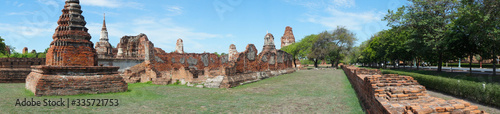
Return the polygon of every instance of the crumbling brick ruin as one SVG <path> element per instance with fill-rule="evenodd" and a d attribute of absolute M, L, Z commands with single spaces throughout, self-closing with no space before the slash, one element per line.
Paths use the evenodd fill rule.
<path fill-rule="evenodd" d="M 179 38 L 176 43 L 176 52 L 179 53 L 184 53 L 183 42 L 183 40 Z"/>
<path fill-rule="evenodd" d="M 117 46 L 117 50 L 118 50 L 117 54 L 117 58 L 144 58 L 146 49 L 145 50 L 145 45 L 150 44 L 152 44 L 146 35 L 141 33 L 142 34 L 140 34 L 136 36 L 123 36 Z"/>
<path fill-rule="evenodd" d="M 228 55 L 229 62 L 230 61 L 236 61 L 237 57 L 237 55 L 240 53 L 238 53 L 235 45 L 233 44 L 231 44 L 229 48 Z"/>
<path fill-rule="evenodd" d="M 424 86 L 420 85 L 416 80 L 409 76 L 400 76 L 396 74 L 383 74 L 377 69 L 372 70 L 359 68 L 352 66 L 344 66 L 342 67 L 352 85 L 357 93 L 357 95 L 363 106 L 366 109 L 367 113 L 379 114 L 383 113 L 390 114 L 413 114 L 443 113 L 462 114 L 466 113 L 477 114 L 486 113 L 486 112 L 479 110 L 477 106 L 472 105 L 468 102 L 461 100 L 453 99 L 455 100 L 445 100 L 428 95 Z"/>
<path fill-rule="evenodd" d="M 89 94 L 115 92 L 122 92 L 128 89 L 127 83 L 123 79 L 117 72 L 120 67 L 102 66 L 97 66 L 97 55 L 92 42 L 90 42 L 91 37 L 87 31 L 89 30 L 85 27 L 86 23 L 83 16 L 81 15 L 82 11 L 78 0 L 66 0 L 59 21 L 57 22 L 59 26 L 57 27 L 53 36 L 53 40 L 48 51 L 46 61 L 46 65 L 32 66 L 32 72 L 26 77 L 26 88 L 31 91 L 37 96 L 54 95 L 64 95 Z"/>
<path fill-rule="evenodd" d="M 283 48 L 284 47 L 292 44 L 295 43 L 295 38 L 293 34 L 292 28 L 289 26 L 288 25 L 285 29 L 284 35 L 281 38 L 281 48 Z"/>
<path fill-rule="evenodd" d="M 283 51 L 274 49 L 274 44 L 267 42 L 273 40 L 272 34 L 267 34 L 265 38 L 268 45 L 264 46 L 264 51 L 257 55 L 258 51 L 253 44 L 249 44 L 244 52 L 235 54 L 234 62 L 229 59 L 228 55 L 218 56 L 212 53 L 179 53 L 177 52 L 167 53 L 161 49 L 157 48 L 151 49 L 149 54 L 145 54 L 147 55 L 145 62 L 132 67 L 124 72 L 123 76 L 127 82 L 131 83 L 138 82 L 144 82 L 151 81 L 155 84 L 170 84 L 179 81 L 199 84 L 203 84 L 207 87 L 214 88 L 227 88 L 232 87 L 277 75 L 294 72 L 291 55 Z"/>
<path fill-rule="evenodd" d="M 28 48 L 26 47 L 24 47 L 22 51 L 22 54 L 27 54 L 28 52 Z"/>
<path fill-rule="evenodd" d="M 36 65 L 44 65 L 45 63 L 45 58 L 0 58 L 0 83 L 25 83 L 26 79 L 26 78 L 31 71 L 31 66 Z"/>

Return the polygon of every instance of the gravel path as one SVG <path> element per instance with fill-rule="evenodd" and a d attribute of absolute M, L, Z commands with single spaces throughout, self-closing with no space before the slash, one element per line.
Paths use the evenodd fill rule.
<path fill-rule="evenodd" d="M 476 102 L 465 99 L 462 100 L 464 100 L 469 102 L 473 105 L 479 106 L 478 107 L 479 109 L 487 112 L 491 114 L 500 114 L 500 109 L 498 108 L 496 108 L 492 106 L 490 106 L 479 104 Z M 443 93 L 431 90 L 427 90 L 427 93 L 432 96 L 435 97 L 441 98 L 446 100 L 455 99 L 461 99 L 463 98 L 460 98 Z"/>

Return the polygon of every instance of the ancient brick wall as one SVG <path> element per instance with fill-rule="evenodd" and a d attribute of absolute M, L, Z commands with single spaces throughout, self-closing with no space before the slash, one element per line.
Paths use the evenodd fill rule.
<path fill-rule="evenodd" d="M 0 58 L 0 83 L 24 83 L 27 76 L 31 71 L 31 66 L 36 65 L 44 65 L 45 63 L 45 58 Z"/>
<path fill-rule="evenodd" d="M 277 50 L 265 51 L 257 55 L 258 51 L 253 44 L 249 44 L 244 52 L 239 53 L 236 57 L 236 61 L 230 61 L 227 55 L 220 56 L 220 57 L 212 53 L 181 53 L 175 52 L 171 53 L 167 53 L 161 49 L 157 48 L 146 50 L 153 52 L 150 56 L 150 60 L 145 60 L 145 62 L 132 67 L 128 70 L 124 70 L 123 76 L 126 81 L 130 83 L 151 81 L 156 84 L 167 84 L 174 83 L 177 81 L 195 83 L 205 83 L 205 81 L 212 79 L 218 76 L 224 76 L 224 82 L 221 82 L 221 87 L 233 87 L 247 81 L 258 80 L 271 76 L 293 72 L 294 71 L 291 55 L 281 50 Z"/>
<path fill-rule="evenodd" d="M 145 56 L 145 51 L 147 50 L 145 45 L 151 43 L 146 35 L 141 33 L 142 34 L 140 34 L 136 36 L 124 36 L 119 40 L 121 41 L 117 44 L 117 48 L 116 57 L 119 58 L 144 58 Z"/>
<path fill-rule="evenodd" d="M 127 83 L 123 79 L 117 72 L 118 67 L 78 67 L 56 66 L 34 66 L 32 71 L 30 75 L 26 80 L 26 88 L 34 92 L 36 96 L 55 95 L 65 95 L 88 94 L 104 93 L 113 92 L 125 92 L 128 88 Z M 76 73 L 69 73 L 74 72 Z"/>
<path fill-rule="evenodd" d="M 343 69 L 355 90 L 363 106 L 368 113 L 391 113 L 395 114 L 428 113 L 486 113 L 477 109 L 477 106 L 470 105 L 470 103 L 460 100 L 444 100 L 440 98 L 432 97 L 427 94 L 426 89 L 410 76 L 400 76 L 396 74 L 386 74 L 382 75 L 380 71 L 376 69 L 371 70 L 367 69 L 363 69 L 351 66 L 342 66 Z"/>

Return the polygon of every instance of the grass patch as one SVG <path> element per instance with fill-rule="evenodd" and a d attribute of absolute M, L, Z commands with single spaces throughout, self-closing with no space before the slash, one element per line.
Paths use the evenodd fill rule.
<path fill-rule="evenodd" d="M 396 70 L 381 69 L 382 73 L 387 74 L 396 74 L 410 76 L 417 80 L 420 84 L 425 86 L 426 88 L 439 91 L 460 97 L 465 98 L 486 104 L 493 105 L 500 108 L 500 85 L 497 83 L 489 83 L 476 80 L 472 78 L 465 78 L 470 80 L 464 80 L 461 78 L 453 77 L 453 74 L 437 73 L 434 70 L 434 75 L 417 73 L 422 71 L 412 72 Z M 425 73 L 430 73 L 429 71 Z"/>
<path fill-rule="evenodd" d="M 4 113 L 106 113 L 193 113 L 309 113 L 313 112 L 320 113 L 363 113 L 355 93 L 342 70 L 312 70 L 310 71 L 302 70 L 295 73 L 278 76 L 252 83 L 229 89 L 214 89 L 190 87 L 183 85 L 156 85 L 149 83 L 139 83 L 129 84 L 129 91 L 118 93 L 92 94 L 87 94 L 67 96 L 50 96 L 36 97 L 24 87 L 25 83 L 4 84 L 0 84 L 0 110 Z M 38 100 L 49 99 L 54 100 L 61 99 L 120 99 L 120 105 L 115 107 L 98 107 L 94 106 L 84 107 L 70 106 L 69 108 L 65 107 L 23 107 L 15 106 L 16 99 L 25 99 L 23 98 Z"/>

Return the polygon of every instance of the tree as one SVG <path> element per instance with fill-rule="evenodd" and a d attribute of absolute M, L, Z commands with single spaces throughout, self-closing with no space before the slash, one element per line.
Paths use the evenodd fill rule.
<path fill-rule="evenodd" d="M 298 55 L 300 51 L 301 50 L 297 48 L 299 44 L 300 43 L 293 43 L 293 44 L 283 47 L 280 49 L 292 55 L 293 59 L 294 66 L 297 67 L 296 62 L 295 62 L 297 59 Z"/>
<path fill-rule="evenodd" d="M 5 51 L 6 47 L 6 44 L 4 43 L 4 39 L 2 39 L 1 35 L 0 38 L 0 53 L 4 54 L 5 55 L 9 54 Z"/>
<path fill-rule="evenodd" d="M 387 20 L 389 26 L 396 27 L 404 26 L 405 27 L 409 27 L 414 33 L 409 41 L 416 45 L 420 45 L 417 54 L 427 61 L 434 62 L 438 62 L 438 72 L 440 72 L 442 67 L 442 62 L 445 61 L 443 57 L 444 51 L 442 39 L 443 39 L 448 25 L 454 17 L 455 6 L 457 2 L 456 0 L 434 0 L 430 1 L 426 0 L 410 0 L 411 4 L 407 6 L 401 6 L 396 13 L 390 10 L 386 16 L 383 20 Z"/>
<path fill-rule="evenodd" d="M 313 42 L 308 42 L 308 43 L 304 45 L 309 45 L 310 47 L 307 56 L 308 59 L 314 62 L 314 67 L 317 68 L 319 60 L 323 60 L 326 56 L 328 45 L 324 41 L 329 34 L 325 31 L 317 35 L 317 37 L 315 37 L 312 39 L 310 40 Z M 308 44 L 310 43 L 310 45 Z"/>
<path fill-rule="evenodd" d="M 472 64 L 472 60 L 474 56 L 479 55 L 483 59 L 485 58 L 494 59 L 494 64 L 495 64 L 497 54 L 493 53 L 497 50 L 494 46 L 498 45 L 498 41 L 494 39 L 497 39 L 491 34 L 497 34 L 499 33 L 494 31 L 498 30 L 498 22 L 490 22 L 493 21 L 498 21 L 498 9 L 499 5 L 498 1 L 486 0 L 461 0 L 458 9 L 457 18 L 453 20 L 450 26 L 451 29 L 447 31 L 447 36 L 445 40 L 447 45 L 446 46 L 450 49 L 453 56 L 460 58 L 469 57 L 469 64 Z M 469 65 L 469 73 L 472 74 L 472 65 Z"/>
<path fill-rule="evenodd" d="M 331 33 L 321 33 L 326 35 L 326 37 L 324 37 L 324 41 L 320 41 L 326 43 L 327 47 L 326 55 L 325 59 L 329 60 L 331 64 L 331 66 L 337 68 L 339 63 L 341 59 L 345 57 L 352 48 L 354 43 L 357 39 L 355 38 L 355 34 L 347 29 L 343 26 L 337 26 L 337 28 Z"/>

